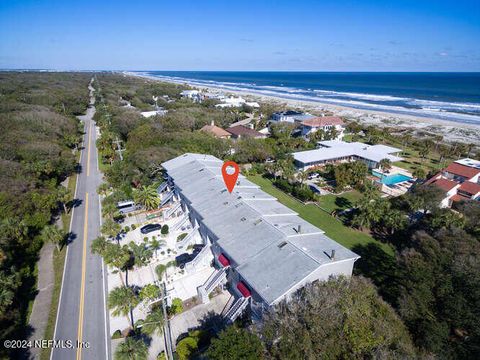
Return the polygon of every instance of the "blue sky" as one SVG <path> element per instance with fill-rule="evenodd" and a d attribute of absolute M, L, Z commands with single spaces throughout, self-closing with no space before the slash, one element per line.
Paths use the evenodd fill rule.
<path fill-rule="evenodd" d="M 321 1 L 187 1 L 141 1 L 90 1 L 0 0 L 0 68 L 100 69 L 171 70 L 282 70 L 319 71 L 480 71 L 480 1 L 405 0 Z"/>

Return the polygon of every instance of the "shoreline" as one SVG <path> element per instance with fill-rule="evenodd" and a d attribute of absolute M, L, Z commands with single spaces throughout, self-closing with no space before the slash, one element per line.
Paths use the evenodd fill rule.
<path fill-rule="evenodd" d="M 478 125 L 420 116 L 375 110 L 364 110 L 346 106 L 299 99 L 291 99 L 278 96 L 254 93 L 254 91 L 242 90 L 231 90 L 220 87 L 193 84 L 188 81 L 176 81 L 168 79 L 159 78 L 154 76 L 129 72 L 122 72 L 123 75 L 143 78 L 155 81 L 187 85 L 200 89 L 229 94 L 242 95 L 254 101 L 272 103 L 279 106 L 298 109 L 308 112 L 330 112 L 337 116 L 340 116 L 363 124 L 387 127 L 396 126 L 411 129 L 417 132 L 421 131 L 444 136 L 444 141 L 453 142 L 473 143 L 480 146 L 480 126 Z"/>

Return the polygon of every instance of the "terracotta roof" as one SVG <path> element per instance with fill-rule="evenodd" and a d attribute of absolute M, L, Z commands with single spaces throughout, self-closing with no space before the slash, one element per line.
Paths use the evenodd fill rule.
<path fill-rule="evenodd" d="M 453 195 L 450 199 L 451 200 L 454 202 L 466 201 L 471 200 L 470 198 L 457 194 Z"/>
<path fill-rule="evenodd" d="M 480 192 L 480 184 L 475 183 L 468 181 L 464 181 L 459 188 L 459 190 L 461 190 L 470 194 L 474 195 Z"/>
<path fill-rule="evenodd" d="M 428 185 L 434 182 L 439 178 L 441 177 L 441 173 L 438 173 L 436 174 L 426 181 L 425 184 Z"/>
<path fill-rule="evenodd" d="M 302 125 L 312 127 L 321 127 L 331 125 L 342 125 L 344 124 L 343 120 L 339 117 L 335 116 L 325 116 L 323 117 L 316 117 L 306 120 L 302 122 Z"/>
<path fill-rule="evenodd" d="M 452 163 L 444 170 L 447 172 L 464 177 L 469 179 L 480 173 L 480 169 L 478 169 L 456 163 Z"/>
<path fill-rule="evenodd" d="M 201 131 L 208 132 L 219 138 L 226 137 L 230 137 L 231 135 L 230 133 L 219 127 L 214 125 L 205 125 L 199 130 Z"/>
<path fill-rule="evenodd" d="M 239 126 L 234 126 L 227 129 L 225 130 L 227 131 L 231 134 L 237 137 L 239 136 L 246 137 L 265 137 L 265 134 L 260 133 L 254 130 L 242 125 L 237 125 Z"/>
<path fill-rule="evenodd" d="M 432 182 L 432 184 L 447 192 L 454 188 L 454 187 L 458 185 L 459 184 L 454 181 L 450 180 L 441 178 L 442 179 L 437 179 L 436 181 Z"/>

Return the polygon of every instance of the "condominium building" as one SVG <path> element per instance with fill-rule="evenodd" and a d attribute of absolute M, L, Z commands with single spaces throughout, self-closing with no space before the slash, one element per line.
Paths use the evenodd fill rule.
<path fill-rule="evenodd" d="M 172 203 L 168 214 L 180 210 L 183 217 L 178 223 L 185 221 L 190 223 L 192 228 L 200 233 L 204 247 L 205 259 L 213 259 L 214 270 L 208 280 L 198 288 L 198 295 L 202 302 L 208 302 L 211 291 L 221 285 L 226 286 L 236 299 L 224 314 L 229 321 L 233 321 L 249 306 L 254 317 L 260 319 L 263 313 L 283 300 L 288 300 L 294 292 L 309 283 L 341 275 L 350 276 L 355 262 L 359 256 L 326 236 L 323 230 L 300 218 L 296 212 L 278 202 L 276 198 L 262 191 L 257 185 L 240 175 L 232 193 L 227 192 L 221 173 L 222 161 L 210 155 L 194 154 L 188 153 L 161 164 L 166 171 L 167 185 L 161 190 L 167 192 L 163 197 Z M 198 254 L 195 261 L 202 262 L 202 254 Z M 189 245 L 181 243 L 181 247 Z"/>

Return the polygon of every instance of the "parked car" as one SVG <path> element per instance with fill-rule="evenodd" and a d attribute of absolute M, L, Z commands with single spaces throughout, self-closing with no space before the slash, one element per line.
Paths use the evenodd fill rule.
<path fill-rule="evenodd" d="M 311 173 L 308 176 L 308 180 L 311 180 L 316 179 L 320 177 L 320 174 L 319 174 L 315 172 Z"/>
<path fill-rule="evenodd" d="M 179 255 L 175 258 L 176 264 L 180 269 L 183 269 L 185 267 L 186 263 L 190 262 L 192 260 L 192 256 L 191 255 L 187 253 L 184 253 Z"/>
<path fill-rule="evenodd" d="M 140 230 L 142 234 L 147 234 L 151 232 L 160 230 L 162 227 L 162 225 L 160 224 L 150 224 L 143 226 Z"/>

